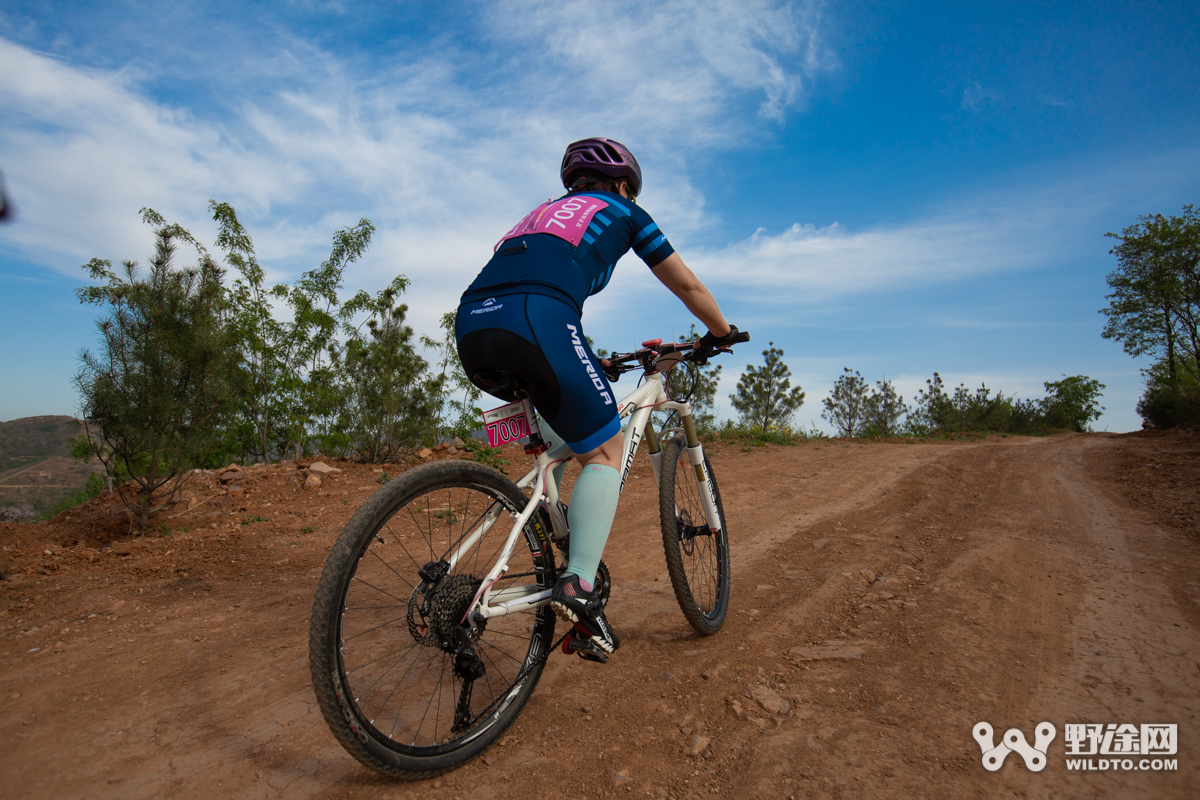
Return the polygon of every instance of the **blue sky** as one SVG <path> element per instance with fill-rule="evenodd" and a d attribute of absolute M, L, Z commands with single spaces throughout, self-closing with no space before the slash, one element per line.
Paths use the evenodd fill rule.
<path fill-rule="evenodd" d="M 1200 199 L 1200 13 L 1195 3 L 948 3 L 606 2 L 600 15 L 590 3 L 529 1 L 483 3 L 6 3 L 0 13 L 0 164 L 19 217 L 0 231 L 0 419 L 77 410 L 71 381 L 80 349 L 95 345 L 94 312 L 73 297 L 90 257 L 146 259 L 151 240 L 136 211 L 149 205 L 211 244 L 208 198 L 231 202 L 249 229 L 271 280 L 288 281 L 325 258 L 332 231 L 367 216 L 379 230 L 366 258 L 349 273 L 347 291 L 380 289 L 398 272 L 410 277 L 410 322 L 429 334 L 489 256 L 493 243 L 531 207 L 560 191 L 556 169 L 566 142 L 594 134 L 621 139 L 640 157 L 646 178 L 641 201 L 753 343 L 726 360 L 723 411 L 738 374 L 773 339 L 808 395 L 797 422 L 821 425 L 821 402 L 844 365 L 895 382 L 908 400 L 936 369 L 947 380 L 1034 397 L 1061 375 L 1085 374 L 1107 383 L 1100 429 L 1135 430 L 1143 365 L 1100 336 L 1111 257 L 1104 233 Z M 589 301 L 583 322 L 598 345 L 614 350 L 689 328 L 688 312 L 629 254 L 604 293 Z"/>

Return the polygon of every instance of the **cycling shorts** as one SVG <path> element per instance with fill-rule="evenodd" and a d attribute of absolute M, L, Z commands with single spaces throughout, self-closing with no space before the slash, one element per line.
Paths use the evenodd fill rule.
<path fill-rule="evenodd" d="M 578 313 L 565 301 L 541 294 L 515 293 L 462 302 L 456 314 L 456 335 L 459 354 L 468 377 L 479 388 L 509 403 L 517 398 L 510 390 L 493 390 L 498 371 L 514 375 L 527 385 L 530 399 L 540 414 L 565 441 L 574 453 L 581 454 L 594 450 L 621 430 L 615 395 L 585 337 Z"/>

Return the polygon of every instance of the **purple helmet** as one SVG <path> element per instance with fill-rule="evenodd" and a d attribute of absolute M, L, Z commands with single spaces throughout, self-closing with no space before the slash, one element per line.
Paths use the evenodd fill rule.
<path fill-rule="evenodd" d="M 581 171 L 590 170 L 602 174 L 615 180 L 623 179 L 627 180 L 632 194 L 636 196 L 640 191 L 642 180 L 640 167 L 635 157 L 624 145 L 614 140 L 600 137 L 594 137 L 574 142 L 568 146 L 564 155 L 560 172 L 564 187 L 570 189 L 575 178 Z"/>

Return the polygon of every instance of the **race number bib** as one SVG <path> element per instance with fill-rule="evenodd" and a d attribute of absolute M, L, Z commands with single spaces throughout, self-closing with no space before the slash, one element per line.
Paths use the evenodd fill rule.
<path fill-rule="evenodd" d="M 585 195 L 576 195 L 545 203 L 533 210 L 504 236 L 494 247 L 494 251 L 509 239 L 524 235 L 539 233 L 549 233 L 578 246 L 595 214 L 609 205 L 605 200 Z"/>
<path fill-rule="evenodd" d="M 482 414 L 489 445 L 494 448 L 500 447 L 528 436 L 536 429 L 536 424 L 532 422 L 532 407 L 528 400 L 521 400 L 487 411 Z"/>

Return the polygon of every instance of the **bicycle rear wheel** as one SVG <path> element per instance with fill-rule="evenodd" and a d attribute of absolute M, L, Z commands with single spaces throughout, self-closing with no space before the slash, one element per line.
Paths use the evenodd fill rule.
<path fill-rule="evenodd" d="M 702 489 L 688 456 L 683 437 L 679 436 L 665 444 L 661 463 L 660 514 L 668 572 L 678 602 L 684 615 L 696 631 L 703 635 L 711 635 L 721 627 L 727 612 L 730 593 L 730 570 L 726 519 L 711 463 L 706 456 L 702 466 L 711 485 L 722 530 L 714 534 L 707 526 L 700 493 Z"/>
<path fill-rule="evenodd" d="M 454 768 L 481 754 L 512 724 L 536 685 L 553 638 L 554 616 L 547 608 L 491 618 L 473 626 L 462 622 L 488 570 L 493 566 L 526 499 L 512 481 L 489 467 L 466 461 L 445 461 L 409 470 L 377 491 L 346 524 L 324 567 L 314 603 L 310 633 L 310 662 L 314 688 L 321 711 L 335 737 L 349 753 L 368 767 L 401 777 L 426 778 Z M 551 589 L 555 574 L 554 558 L 542 523 L 535 514 L 510 556 L 508 573 L 492 588 L 527 587 L 528 591 Z M 491 521 L 486 533 L 450 567 L 450 558 L 470 536 Z"/>

